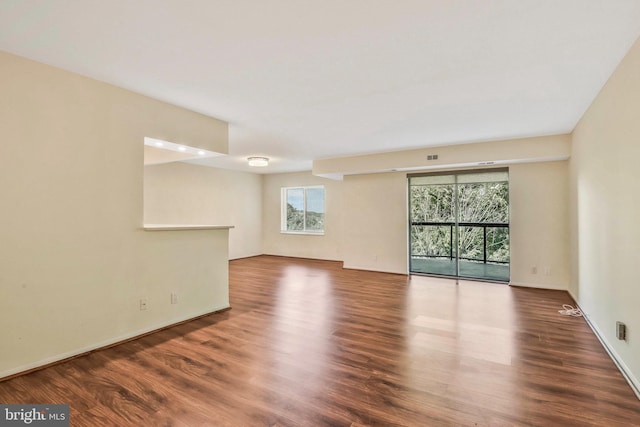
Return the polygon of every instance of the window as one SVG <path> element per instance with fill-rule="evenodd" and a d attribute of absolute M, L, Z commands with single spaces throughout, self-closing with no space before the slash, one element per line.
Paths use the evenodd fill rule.
<path fill-rule="evenodd" d="M 315 234 L 324 234 L 324 220 L 325 216 L 324 195 L 324 186 L 315 186 L 311 187 L 290 187 L 282 188 L 281 227 L 281 232 L 286 233 Z"/>

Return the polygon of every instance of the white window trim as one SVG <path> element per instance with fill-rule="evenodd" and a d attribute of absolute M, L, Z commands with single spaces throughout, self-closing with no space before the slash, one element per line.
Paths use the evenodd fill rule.
<path fill-rule="evenodd" d="M 304 235 L 322 236 L 325 235 L 325 230 L 320 231 L 306 230 L 302 230 L 298 231 L 294 230 L 286 230 L 286 191 L 292 189 L 304 189 L 304 201 L 303 212 L 306 217 L 306 215 L 307 206 L 306 189 L 323 189 L 323 193 L 325 194 L 325 201 L 324 199 L 325 210 L 324 214 L 326 219 L 326 193 L 324 185 L 316 185 L 314 186 L 301 186 L 281 187 L 281 227 L 280 232 L 281 234 Z M 326 221 L 325 222 L 325 229 L 326 227 Z M 306 218 L 305 219 L 306 224 Z"/>

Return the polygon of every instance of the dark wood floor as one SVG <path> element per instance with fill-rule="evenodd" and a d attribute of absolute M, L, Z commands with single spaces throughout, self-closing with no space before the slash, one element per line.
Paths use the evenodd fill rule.
<path fill-rule="evenodd" d="M 263 256 L 230 262 L 232 311 L 216 314 L 21 377 L 0 383 L 0 403 L 70 403 L 72 426 L 366 426 L 617 426 L 640 425 L 640 404 L 582 318 L 565 317 L 556 313 L 563 303 L 572 303 L 565 292 L 511 288 L 505 285 L 452 281 L 437 279 L 345 270 L 338 263 Z"/>

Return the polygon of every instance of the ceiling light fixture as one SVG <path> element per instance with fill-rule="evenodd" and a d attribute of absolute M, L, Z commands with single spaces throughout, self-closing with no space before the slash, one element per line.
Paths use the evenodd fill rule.
<path fill-rule="evenodd" d="M 269 160 L 269 158 L 265 157 L 250 157 L 248 158 L 247 158 L 249 166 L 256 167 L 263 167 L 268 166 Z"/>

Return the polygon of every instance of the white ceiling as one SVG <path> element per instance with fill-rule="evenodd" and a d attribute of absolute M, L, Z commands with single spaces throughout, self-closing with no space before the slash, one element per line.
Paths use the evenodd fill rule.
<path fill-rule="evenodd" d="M 429 146 L 570 132 L 640 33 L 640 0 L 242 0 L 0 0 L 0 49 L 107 82 L 230 122 L 230 156 L 201 161 L 215 166 L 248 169 L 245 158 L 251 155 L 270 156 L 272 164 L 261 172 L 309 170 L 313 159 Z"/>

